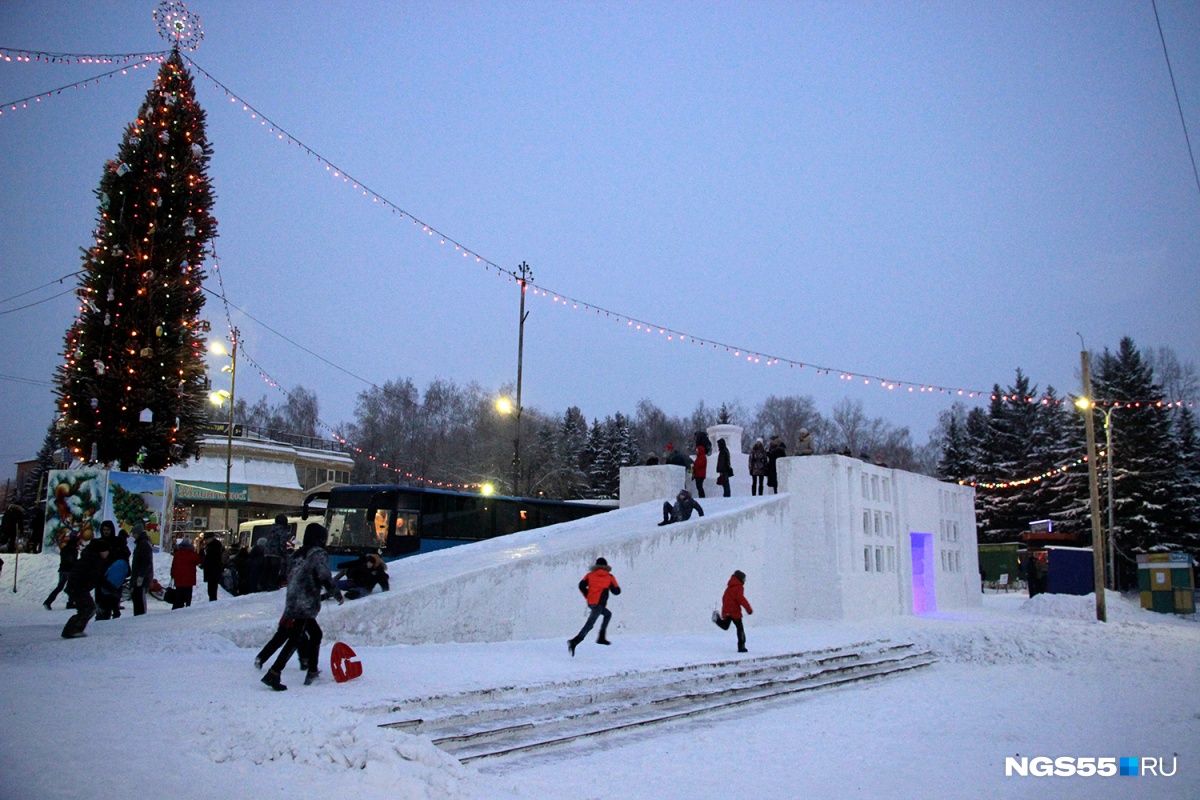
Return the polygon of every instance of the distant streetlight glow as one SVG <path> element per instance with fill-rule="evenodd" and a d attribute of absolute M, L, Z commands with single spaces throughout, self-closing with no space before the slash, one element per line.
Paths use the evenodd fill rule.
<path fill-rule="evenodd" d="M 497 400 L 495 405 L 498 412 L 505 415 L 511 414 L 514 409 L 511 401 L 507 397 L 502 397 Z"/>
<path fill-rule="evenodd" d="M 481 488 L 481 493 L 486 496 L 494 494 L 495 490 L 493 485 L 489 483 L 484 483 Z"/>

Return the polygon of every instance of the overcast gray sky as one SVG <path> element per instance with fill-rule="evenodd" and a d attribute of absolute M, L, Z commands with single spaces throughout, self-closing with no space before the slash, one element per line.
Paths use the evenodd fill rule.
<path fill-rule="evenodd" d="M 676 415 L 734 400 L 751 409 L 770 394 L 813 395 L 824 414 L 844 396 L 924 437 L 952 396 L 905 391 L 908 383 L 983 390 L 1012 381 L 1017 367 L 1064 392 L 1078 390 L 1079 331 L 1091 348 L 1113 347 L 1127 334 L 1143 347 L 1172 346 L 1184 361 L 1200 362 L 1200 200 L 1151 2 L 1007 3 L 568 3 L 194 2 L 206 38 L 190 57 L 238 96 L 238 103 L 197 73 L 197 98 L 207 110 L 224 287 L 231 303 L 352 374 L 379 384 L 398 377 L 500 386 L 516 379 L 518 296 L 515 286 L 451 243 L 507 269 L 526 261 L 549 296 L 530 297 L 524 368 L 524 404 L 554 415 L 575 404 L 590 418 L 632 410 L 645 397 Z M 155 75 L 148 67 L 0 115 L 0 300 L 76 271 L 97 212 L 94 188 Z M 50 385 L 76 305 L 69 294 L 22 311 L 12 310 L 71 287 L 71 280 L 0 305 L 0 461 L 31 457 L 55 413 Z M 0 47 L 72 53 L 126 53 L 161 49 L 150 2 L 0 2 Z M 362 381 L 331 367 L 234 310 L 246 352 L 275 382 L 316 390 L 327 423 L 350 420 Z M 1193 146 L 1200 149 L 1200 4 L 1159 0 L 1158 9 Z M 14 100 L 109 70 L 111 66 L 0 62 L 0 101 Z M 439 231 L 431 236 L 242 110 L 246 101 L 389 202 Z M 284 397 L 243 360 L 238 396 L 280 402 Z M 904 381 L 898 391 L 837 378 L 839 369 Z M 612 317 L 553 301 L 555 292 L 615 312 Z M 223 308 L 210 298 L 207 313 L 217 329 L 225 327 Z M 650 334 L 625 323 L 629 317 L 655 324 Z M 788 362 L 833 367 L 830 376 Z"/>

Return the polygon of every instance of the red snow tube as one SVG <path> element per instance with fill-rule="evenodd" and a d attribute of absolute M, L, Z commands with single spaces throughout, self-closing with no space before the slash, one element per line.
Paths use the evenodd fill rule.
<path fill-rule="evenodd" d="M 354 651 L 346 643 L 338 642 L 333 645 L 331 656 L 331 671 L 337 683 L 342 683 L 360 677 L 363 673 L 363 668 Z"/>

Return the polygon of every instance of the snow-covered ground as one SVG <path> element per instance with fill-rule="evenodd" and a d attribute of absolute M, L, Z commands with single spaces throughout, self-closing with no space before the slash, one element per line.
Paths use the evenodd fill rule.
<path fill-rule="evenodd" d="M 261 684 L 251 661 L 282 607 L 282 592 L 207 602 L 201 587 L 194 607 L 174 612 L 155 600 L 145 617 L 91 623 L 86 640 L 62 640 L 63 597 L 50 613 L 39 605 L 55 582 L 56 555 L 22 556 L 13 593 L 14 556 L 6 554 L 0 585 L 0 798 L 92 798 L 129 796 L 195 798 L 624 798 L 755 798 L 1200 797 L 1200 623 L 1143 611 L 1131 600 L 1109 595 L 1109 624 L 1095 623 L 1093 598 L 988 594 L 980 610 L 856 623 L 816 622 L 762 628 L 746 619 L 751 657 L 879 638 L 916 642 L 939 653 L 940 663 L 919 671 L 518 758 L 464 767 L 425 738 L 378 727 L 379 710 L 401 700 L 473 689 L 595 677 L 626 671 L 735 657 L 732 632 L 616 635 L 610 648 L 584 643 L 572 659 L 565 650 L 566 629 L 559 638 L 495 643 L 356 646 L 365 670 L 361 679 L 338 685 L 329 678 L 327 637 L 320 681 L 306 688 L 294 661 L 284 678 L 292 689 L 276 694 Z M 1023 757 L 1164 757 L 1172 777 L 1005 777 L 1005 758 Z M 355 628 L 366 614 L 386 627 L 392 598 L 379 594 L 354 602 Z M 330 630 L 345 608 L 327 604 L 321 618 Z M 573 586 L 563 586 L 563 603 L 580 603 Z M 746 595 L 757 606 L 771 601 L 755 595 L 752 579 Z M 167 558 L 159 555 L 157 575 L 167 575 Z M 619 620 L 622 597 L 610 603 Z"/>

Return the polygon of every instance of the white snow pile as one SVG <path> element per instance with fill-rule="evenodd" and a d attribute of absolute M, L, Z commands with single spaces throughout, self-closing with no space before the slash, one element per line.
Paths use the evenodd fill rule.
<path fill-rule="evenodd" d="M 321 679 L 305 687 L 294 658 L 283 676 L 290 690 L 276 693 L 263 686 L 251 662 L 282 611 L 283 591 L 209 602 L 201 585 L 189 609 L 175 611 L 153 600 L 146 615 L 91 622 L 86 639 L 62 641 L 65 596 L 48 612 L 40 605 L 57 580 L 57 555 L 21 556 L 14 593 L 14 557 L 7 554 L 0 578 L 0 797 L 92 798 L 130 795 L 200 798 L 262 797 L 448 800 L 625 797 L 641 800 L 730 797 L 961 796 L 965 779 L 973 796 L 1015 796 L 1034 789 L 1004 782 L 1003 756 L 1018 753 L 1113 755 L 1180 753 L 1179 774 L 1160 796 L 1200 797 L 1200 708 L 1193 699 L 1200 680 L 1200 626 L 1195 620 L 1142 611 L 1135 597 L 1107 596 L 1109 623 L 1095 622 L 1094 597 L 986 595 L 979 609 L 843 623 L 815 620 L 785 625 L 762 625 L 759 614 L 746 618 L 751 658 L 881 639 L 912 642 L 938 653 L 942 662 L 917 673 L 799 697 L 787 703 L 648 730 L 635 736 L 573 745 L 527 759 L 465 766 L 421 736 L 381 727 L 395 708 L 415 700 L 502 687 L 596 680 L 617 674 L 735 658 L 733 636 L 720 630 L 634 635 L 620 629 L 623 597 L 613 598 L 612 647 L 587 642 L 570 658 L 562 638 L 484 643 L 383 644 L 397 605 L 385 594 L 352 602 L 354 627 L 375 637 L 332 634 L 351 605 L 327 608 Z M 329 677 L 329 649 L 336 637 L 353 644 L 365 668 L 362 678 L 338 685 Z M 1051 798 L 1129 796 L 1125 784 L 1039 783 L 1038 793 Z M 114 748 L 80 744 L 104 733 L 135 735 L 136 746 L 119 750 L 121 769 L 114 769 Z M 1090 726 L 1096 697 L 1104 697 L 1115 725 Z M 1044 713 L 1028 715 L 1021 699 L 1034 681 Z M 750 598 L 757 609 L 786 601 L 763 590 Z M 924 743 L 922 768 L 912 771 L 911 740 Z M 169 557 L 159 555 L 155 566 L 161 582 L 169 572 Z M 799 770 L 796 764 L 825 764 L 826 770 Z M 568 585 L 562 602 L 579 602 Z M 69 746 L 69 758 L 48 737 Z"/>

